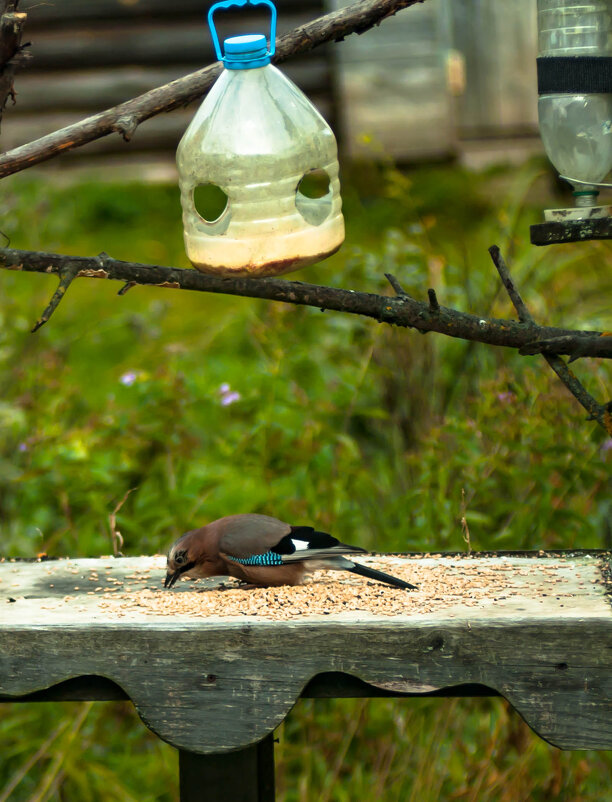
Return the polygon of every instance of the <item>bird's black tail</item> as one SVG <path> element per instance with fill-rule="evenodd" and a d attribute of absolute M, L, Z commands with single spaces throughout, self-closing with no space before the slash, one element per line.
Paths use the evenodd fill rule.
<path fill-rule="evenodd" d="M 418 587 L 400 579 L 374 569 L 369 568 L 357 563 L 353 563 L 353 567 L 345 569 L 362 576 L 371 579 L 396 587 L 409 590 L 416 589 Z"/>

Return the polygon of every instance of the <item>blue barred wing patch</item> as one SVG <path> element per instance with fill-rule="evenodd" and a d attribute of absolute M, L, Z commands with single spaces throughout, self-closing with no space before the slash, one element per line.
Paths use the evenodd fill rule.
<path fill-rule="evenodd" d="M 238 563 L 249 566 L 263 566 L 282 565 L 283 561 L 281 555 L 271 552 L 267 552 L 260 554 L 252 555 L 246 558 L 231 557 L 232 560 Z"/>

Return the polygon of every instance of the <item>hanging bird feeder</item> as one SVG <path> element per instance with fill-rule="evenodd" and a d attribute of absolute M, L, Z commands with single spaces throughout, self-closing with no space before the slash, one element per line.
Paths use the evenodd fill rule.
<path fill-rule="evenodd" d="M 337 144 L 331 128 L 298 87 L 270 63 L 275 50 L 276 9 L 271 0 L 251 0 L 249 5 L 263 5 L 271 11 L 270 38 L 259 32 L 225 39 L 221 49 L 213 17 L 218 10 L 247 5 L 249 0 L 224 0 L 211 6 L 207 17 L 217 56 L 225 68 L 203 102 L 179 144 L 177 158 L 187 257 L 198 270 L 219 275 L 267 276 L 282 274 L 321 260 L 337 250 L 345 238 L 338 175 Z"/>

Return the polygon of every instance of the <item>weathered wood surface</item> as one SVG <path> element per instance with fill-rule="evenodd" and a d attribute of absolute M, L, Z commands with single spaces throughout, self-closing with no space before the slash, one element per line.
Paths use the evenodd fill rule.
<path fill-rule="evenodd" d="M 241 748 L 265 738 L 285 717 L 311 679 L 324 672 L 341 672 L 392 694 L 433 692 L 465 685 L 484 686 L 506 697 L 533 729 L 550 742 L 565 749 L 612 749 L 612 610 L 610 604 L 610 553 L 596 552 L 567 555 L 404 557 L 415 578 L 429 567 L 443 567 L 450 577 L 477 576 L 482 567 L 500 569 L 494 593 L 448 602 L 437 598 L 435 612 L 417 614 L 419 592 L 406 592 L 404 612 L 389 617 L 350 610 L 337 615 L 300 615 L 290 620 L 271 620 L 244 612 L 232 616 L 164 615 L 135 605 L 144 592 L 164 600 L 163 594 L 193 591 L 194 583 L 184 583 L 172 592 L 162 590 L 164 558 L 81 559 L 39 562 L 5 562 L 0 565 L 0 694 L 6 700 L 47 688 L 74 677 L 101 676 L 117 684 L 133 701 L 144 722 L 167 742 L 192 752 L 211 753 Z M 216 579 L 196 583 L 205 594 L 224 583 Z"/>

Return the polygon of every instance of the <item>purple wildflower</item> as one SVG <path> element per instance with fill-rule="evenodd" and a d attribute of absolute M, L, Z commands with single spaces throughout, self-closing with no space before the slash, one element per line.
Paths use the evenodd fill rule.
<path fill-rule="evenodd" d="M 233 391 L 227 393 L 222 396 L 221 401 L 221 406 L 228 406 L 240 400 L 241 396 L 238 392 Z"/>
<path fill-rule="evenodd" d="M 239 392 L 232 391 L 229 383 L 222 383 L 219 387 L 218 392 L 220 399 L 220 404 L 223 406 L 228 406 L 240 400 L 241 396 Z"/>
<path fill-rule="evenodd" d="M 515 394 L 509 391 L 504 391 L 506 392 L 501 392 L 497 394 L 497 399 L 502 403 L 509 403 L 515 400 L 516 397 Z"/>
<path fill-rule="evenodd" d="M 128 371 L 121 375 L 120 380 L 119 378 L 120 383 L 127 387 L 132 386 L 136 382 L 137 378 L 137 373 L 134 371 Z"/>

